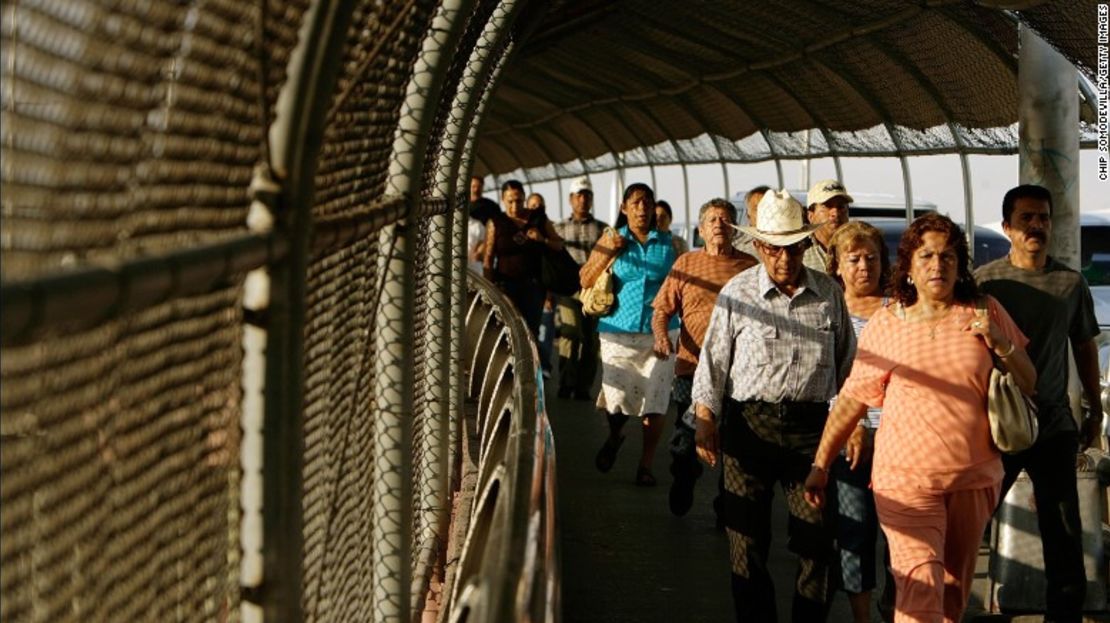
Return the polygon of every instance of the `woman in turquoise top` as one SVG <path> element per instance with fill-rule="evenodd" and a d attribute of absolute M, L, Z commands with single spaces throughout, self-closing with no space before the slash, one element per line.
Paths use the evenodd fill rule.
<path fill-rule="evenodd" d="M 655 352 L 651 327 L 652 303 L 677 256 L 671 233 L 656 231 L 654 191 L 646 184 L 634 183 L 625 190 L 616 229 L 606 230 L 579 273 L 583 287 L 591 287 L 615 254 L 612 270 L 616 303 L 609 314 L 600 318 L 598 328 L 601 342 L 602 386 L 596 405 L 607 414 L 610 432 L 595 461 L 599 471 L 609 472 L 625 436 L 620 433 L 630 416 L 640 417 L 642 423 L 643 445 L 635 481 L 640 486 L 652 486 L 657 483 L 650 468 L 664 427 L 663 415 L 667 410 L 674 363 L 673 355 Z"/>

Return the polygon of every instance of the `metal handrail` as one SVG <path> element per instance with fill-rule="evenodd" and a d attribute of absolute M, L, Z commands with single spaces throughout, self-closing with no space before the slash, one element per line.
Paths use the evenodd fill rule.
<path fill-rule="evenodd" d="M 560 561 L 557 531 L 554 441 L 544 405 L 543 385 L 535 343 L 511 302 L 493 284 L 470 272 L 464 353 L 468 397 L 479 405 L 477 416 L 467 418 L 465 440 L 469 438 L 473 489 L 461 492 L 469 498 L 470 511 L 459 513 L 456 534 L 466 534 L 457 548 L 460 552 L 452 586 L 447 621 L 540 621 L 554 623 L 560 620 Z"/>

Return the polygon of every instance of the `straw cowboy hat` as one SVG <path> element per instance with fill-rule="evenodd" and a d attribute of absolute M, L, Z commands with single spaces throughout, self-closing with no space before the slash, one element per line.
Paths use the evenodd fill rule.
<path fill-rule="evenodd" d="M 769 245 L 781 247 L 789 246 L 807 237 L 820 226 L 805 224 L 803 206 L 785 190 L 768 191 L 758 203 L 755 226 L 734 227 L 744 233 Z"/>

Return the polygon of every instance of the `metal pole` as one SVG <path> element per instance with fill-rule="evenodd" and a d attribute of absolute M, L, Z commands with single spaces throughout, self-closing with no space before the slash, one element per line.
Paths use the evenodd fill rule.
<path fill-rule="evenodd" d="M 1019 181 L 1024 184 L 1038 184 L 1048 189 L 1053 195 L 1053 233 L 1050 247 L 1054 258 L 1075 269 L 1080 268 L 1079 181 L 1078 97 L 1075 67 L 1031 30 L 1023 25 L 1019 27 L 1020 41 L 1018 81 L 1019 103 Z"/>
<path fill-rule="evenodd" d="M 439 548 L 446 540 L 450 511 L 450 467 L 448 463 L 451 413 L 450 396 L 450 335 L 452 214 L 449 208 L 446 213 L 433 215 L 423 226 L 430 227 L 426 267 L 428 299 L 428 326 L 433 334 L 421 339 L 426 354 L 424 369 L 413 372 L 426 376 L 424 413 L 413 414 L 410 391 L 404 401 L 391 405 L 404 419 L 420 427 L 423 447 L 418 452 L 422 459 L 419 471 L 413 469 L 412 457 L 418 450 L 411 446 L 412 435 L 403 435 L 397 448 L 409 464 L 399 466 L 402 473 L 412 474 L 419 482 L 407 477 L 417 497 L 416 502 L 401 489 L 402 520 L 408 510 L 415 510 L 414 521 L 404 521 L 418 532 L 414 540 L 406 530 L 388 535 L 399 540 L 388 548 L 401 554 L 400 559 L 404 564 L 407 553 L 411 557 L 404 570 L 411 570 L 411 582 L 406 583 L 402 574 L 399 598 L 400 605 L 409 604 L 408 620 L 418 620 L 425 608 L 432 579 L 438 572 Z M 421 187 L 425 165 L 436 166 L 439 162 L 425 163 L 428 142 L 438 114 L 450 114 L 450 108 L 440 103 L 445 79 L 469 16 L 474 8 L 474 0 L 444 0 L 434 17 L 406 90 L 406 97 L 394 142 L 390 173 L 391 191 L 405 195 L 410 201 L 409 214 L 420 213 Z M 401 335 L 412 334 L 413 313 L 404 314 L 408 326 L 400 327 Z M 442 193 L 435 193 L 444 201 L 451 202 L 452 184 Z M 406 348 L 406 366 L 412 367 L 412 348 Z M 386 439 L 394 441 L 392 437 L 376 439 L 381 449 Z M 376 539 L 375 555 L 382 544 Z M 409 553 L 412 542 L 419 548 Z M 416 226 L 416 218 L 410 218 L 410 225 Z"/>
<path fill-rule="evenodd" d="M 384 283 L 373 326 L 374 394 L 372 436 L 376 444 L 370 491 L 374 501 L 368 518 L 373 554 L 371 567 L 374 611 L 381 620 L 406 621 L 409 616 L 410 567 L 408 554 L 411 524 L 411 454 L 408 444 L 411 438 L 413 399 L 413 273 L 412 258 L 414 229 L 407 218 L 383 229 L 379 234 L 377 270 Z"/>
<path fill-rule="evenodd" d="M 911 172 L 905 155 L 900 155 L 899 158 L 902 173 L 904 190 L 904 202 L 906 213 L 906 221 L 908 226 L 914 220 Z"/>
<path fill-rule="evenodd" d="M 723 180 L 724 198 L 729 201 L 731 201 L 731 193 L 729 177 L 726 163 L 722 160 L 719 164 L 721 165 L 722 170 Z"/>
<path fill-rule="evenodd" d="M 681 166 L 683 178 L 683 183 L 685 202 L 684 215 L 685 213 L 684 236 L 688 245 L 692 245 L 693 241 L 688 233 L 690 230 L 690 206 L 691 200 L 687 168 L 687 166 L 684 162 Z"/>
<path fill-rule="evenodd" d="M 971 179 L 971 175 L 968 157 L 966 152 L 960 151 L 959 155 L 960 159 L 964 196 L 965 218 L 969 247 L 973 252 L 974 257 L 975 241 L 974 225 L 975 225 Z"/>
<path fill-rule="evenodd" d="M 565 204 L 567 199 L 564 195 L 563 190 L 562 177 L 556 177 L 557 190 L 559 199 L 559 221 L 567 219 L 565 215 Z"/>
<path fill-rule="evenodd" d="M 289 234 L 290 250 L 285 259 L 271 266 L 267 319 L 262 466 L 262 519 L 263 567 L 259 585 L 244 587 L 243 616 L 253 620 L 258 614 L 256 607 L 260 605 L 267 620 L 297 622 L 303 620 L 302 600 L 304 415 L 303 410 L 303 332 L 306 304 L 306 279 L 312 224 L 310 211 L 319 151 L 354 4 L 347 0 L 311 4 L 302 27 L 300 43 L 289 57 L 288 79 L 277 100 L 276 115 L 271 128 L 273 168 L 282 180 L 274 214 Z"/>

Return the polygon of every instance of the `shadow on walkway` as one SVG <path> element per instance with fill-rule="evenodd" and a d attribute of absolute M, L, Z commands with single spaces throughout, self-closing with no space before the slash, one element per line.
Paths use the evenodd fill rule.
<path fill-rule="evenodd" d="M 693 509 L 684 517 L 674 517 L 668 509 L 667 494 L 671 479 L 668 469 L 670 458 L 665 446 L 673 430 L 674 412 L 667 414 L 668 424 L 653 468 L 660 485 L 653 488 L 636 487 L 633 482 L 641 446 L 641 435 L 631 420 L 625 428 L 626 438 L 612 472 L 602 475 L 594 466 L 594 457 L 608 429 L 592 403 L 548 398 L 547 406 L 556 441 L 559 496 L 559 518 L 562 537 L 562 590 L 563 620 L 567 623 L 592 622 L 634 622 L 721 623 L 733 620 L 729 578 L 728 545 L 724 532 L 716 530 L 711 501 L 716 492 L 717 471 L 707 471 L 699 480 Z M 786 509 L 777 490 L 773 519 L 775 531 L 771 560 L 780 620 L 788 621 L 796 559 L 785 550 Z M 836 598 L 829 622 L 852 621 L 846 598 L 841 592 Z"/>

